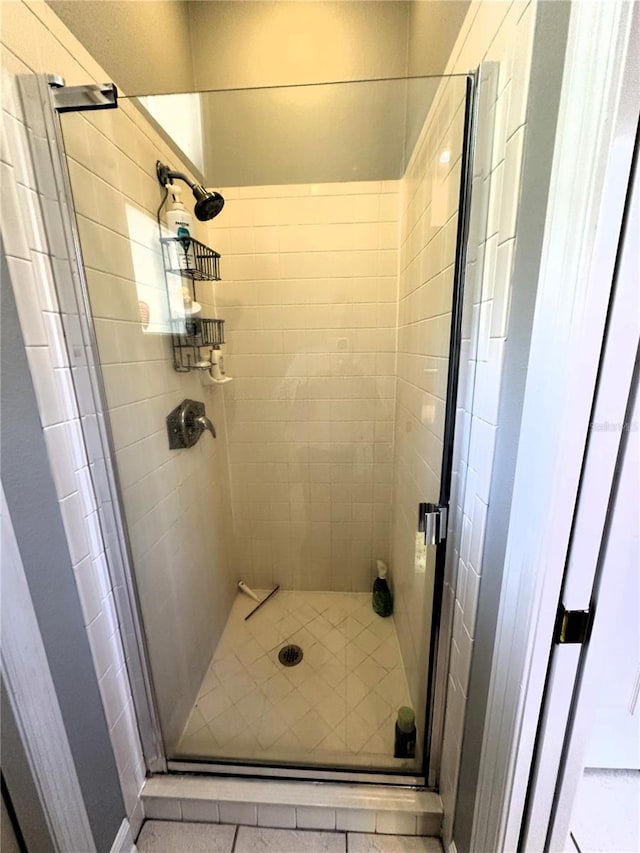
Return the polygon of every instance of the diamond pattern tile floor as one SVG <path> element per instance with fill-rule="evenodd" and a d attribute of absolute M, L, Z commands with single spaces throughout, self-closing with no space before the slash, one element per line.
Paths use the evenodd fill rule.
<path fill-rule="evenodd" d="M 399 705 L 411 704 L 393 618 L 382 619 L 374 613 L 368 593 L 280 591 L 248 621 L 244 620 L 255 604 L 239 593 L 176 750 L 176 757 L 218 758 L 350 767 L 393 769 L 413 767 L 416 763 L 393 759 L 394 724 Z M 295 643 L 303 648 L 304 658 L 297 666 L 285 667 L 278 661 L 278 652 L 286 643 Z"/>
<path fill-rule="evenodd" d="M 346 832 L 285 829 L 199 823 L 149 820 L 145 822 L 136 843 L 139 853 L 227 853 L 299 853 L 304 850 L 310 853 L 376 853 L 443 853 L 440 839 L 414 836 L 375 835 Z"/>

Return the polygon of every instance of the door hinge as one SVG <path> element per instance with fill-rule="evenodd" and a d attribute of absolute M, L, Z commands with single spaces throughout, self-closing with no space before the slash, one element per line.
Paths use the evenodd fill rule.
<path fill-rule="evenodd" d="M 446 506 L 422 502 L 419 504 L 418 527 L 418 531 L 424 534 L 424 539 L 425 545 L 436 545 L 446 539 L 447 529 L 447 508 Z"/>
<path fill-rule="evenodd" d="M 114 83 L 80 85 L 76 86 L 66 86 L 63 79 L 54 75 L 49 75 L 49 85 L 51 89 L 51 96 L 54 108 L 59 113 L 109 109 L 114 109 L 118 107 L 118 92 Z"/>
<path fill-rule="evenodd" d="M 562 603 L 559 606 L 555 624 L 553 640 L 555 644 L 582 644 L 587 640 L 591 622 L 591 610 L 567 610 Z"/>

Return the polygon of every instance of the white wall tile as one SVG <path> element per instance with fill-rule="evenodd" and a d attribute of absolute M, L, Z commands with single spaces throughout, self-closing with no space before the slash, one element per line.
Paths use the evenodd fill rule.
<path fill-rule="evenodd" d="M 21 199 L 13 168 L 3 162 L 0 166 L 0 173 L 3 190 L 0 200 L 0 210 L 2 214 L 2 234 L 6 256 L 29 260 L 29 245 L 24 224 L 24 214 L 21 210 Z"/>
<path fill-rule="evenodd" d="M 517 211 L 520 195 L 520 181 L 526 129 L 523 125 L 508 140 L 506 146 L 506 154 L 504 164 L 504 176 L 499 223 L 500 242 L 515 237 L 517 220 Z"/>
<path fill-rule="evenodd" d="M 84 620 L 84 624 L 87 625 L 98 617 L 102 607 L 102 602 L 99 585 L 96 581 L 93 563 L 90 557 L 86 557 L 74 567 L 74 573 L 81 603 Z"/>
<path fill-rule="evenodd" d="M 243 803 L 219 802 L 220 823 L 240 824 L 249 826 L 253 826 L 257 825 L 257 806 L 249 804 Z"/>
<path fill-rule="evenodd" d="M 14 285 L 16 304 L 25 345 L 30 346 L 46 346 L 48 342 L 43 314 L 40 309 L 37 286 L 33 273 L 31 262 L 20 258 L 8 257 L 7 262 L 11 279 Z"/>
<path fill-rule="evenodd" d="M 218 803 L 204 800 L 193 800 L 183 799 L 181 803 L 182 820 L 187 821 L 214 823 L 220 822 L 220 817 Z"/>
<path fill-rule="evenodd" d="M 336 826 L 336 813 L 335 809 L 324 807 L 302 806 L 296 806 L 296 827 L 303 829 L 316 829 L 335 830 Z"/>
<path fill-rule="evenodd" d="M 511 239 L 498 245 L 496 261 L 496 276 L 495 291 L 492 303 L 491 328 L 490 333 L 492 338 L 506 337 L 509 306 L 510 302 L 513 256 L 515 241 Z"/>
<path fill-rule="evenodd" d="M 358 535 L 357 525 L 370 520 L 371 502 L 351 490 L 370 471 L 370 482 L 386 483 L 388 459 L 373 455 L 379 400 L 393 398 L 393 381 L 377 382 L 393 371 L 395 309 L 379 302 L 378 267 L 397 260 L 379 256 L 382 223 L 378 219 L 380 185 L 354 181 L 348 186 L 337 184 L 272 187 L 267 198 L 262 187 L 246 187 L 231 194 L 228 208 L 236 206 L 233 195 L 253 204 L 253 219 L 237 217 L 221 236 L 229 242 L 221 284 L 215 296 L 229 305 L 221 310 L 227 322 L 227 366 L 235 382 L 224 390 L 229 432 L 233 494 L 250 494 L 256 505 L 250 510 L 235 502 L 234 527 L 250 540 L 257 556 L 249 567 L 254 585 L 266 588 L 276 582 L 283 586 L 323 589 L 331 582 L 318 560 L 300 560 L 298 542 L 312 533 L 311 521 L 347 525 L 354 540 Z M 355 555 L 334 553 L 332 569 L 346 589 L 367 590 L 372 580 L 371 546 Z M 310 505 L 309 488 L 322 475 L 343 485 L 342 493 L 321 507 Z M 279 281 L 253 282 L 247 290 L 243 280 L 264 274 L 267 257 L 280 253 Z M 385 224 L 382 236 L 386 246 L 397 236 L 397 219 Z M 389 351 L 393 362 L 375 360 L 380 351 Z M 210 239 L 215 245 L 220 228 L 213 222 Z M 244 549 L 244 538 L 235 539 L 236 555 Z M 310 449 L 318 463 L 305 467 Z M 261 510 L 272 507 L 275 515 L 261 518 Z M 249 511 L 253 519 L 266 523 L 246 525 Z M 313 536 L 316 559 L 322 544 Z M 385 202 L 385 216 L 393 209 Z"/>
<path fill-rule="evenodd" d="M 98 615 L 87 627 L 87 632 L 98 677 L 100 679 L 111 665 L 114 657 L 114 643 L 108 629 L 107 620 L 102 610 Z"/>
<path fill-rule="evenodd" d="M 145 818 L 149 820 L 176 820 L 180 821 L 182 819 L 181 810 L 181 801 L 176 799 L 153 797 L 146 797 L 142 800 L 143 804 Z"/>
<path fill-rule="evenodd" d="M 362 809 L 336 809 L 336 829 L 346 831 L 354 832 L 371 833 L 375 832 L 376 826 L 376 816 L 375 812 Z"/>
<path fill-rule="evenodd" d="M 417 815 L 407 812 L 393 811 L 389 810 L 376 812 L 376 833 L 384 834 L 405 835 L 415 835 L 417 830 Z"/>
<path fill-rule="evenodd" d="M 60 507 L 71 558 L 72 565 L 77 564 L 89 554 L 89 542 L 87 532 L 85 527 L 81 501 L 77 491 L 60 500 Z"/>
<path fill-rule="evenodd" d="M 258 804 L 258 825 L 265 827 L 288 828 L 296 828 L 296 810 L 294 806 L 270 805 L 264 805 Z"/>

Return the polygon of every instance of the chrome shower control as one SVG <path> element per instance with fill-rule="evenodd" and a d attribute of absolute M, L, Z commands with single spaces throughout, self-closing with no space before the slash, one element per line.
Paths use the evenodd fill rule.
<path fill-rule="evenodd" d="M 210 419 L 206 416 L 204 403 L 186 399 L 168 415 L 166 421 L 170 449 L 181 449 L 193 447 L 205 431 L 211 432 L 212 436 L 216 438 L 216 431 Z"/>
<path fill-rule="evenodd" d="M 200 426 L 203 431 L 207 430 L 211 433 L 214 438 L 216 438 L 216 432 L 214 427 L 210 419 L 204 415 L 196 418 L 195 423 Z"/>

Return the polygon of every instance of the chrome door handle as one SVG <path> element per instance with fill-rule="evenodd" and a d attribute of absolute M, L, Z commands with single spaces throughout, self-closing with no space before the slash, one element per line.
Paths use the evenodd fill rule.
<path fill-rule="evenodd" d="M 437 545 L 446 538 L 447 530 L 447 508 L 438 504 L 428 503 L 420 503 L 418 517 L 418 531 L 424 534 L 424 541 L 425 545 Z"/>

